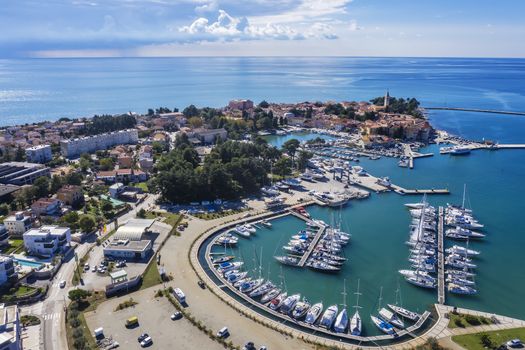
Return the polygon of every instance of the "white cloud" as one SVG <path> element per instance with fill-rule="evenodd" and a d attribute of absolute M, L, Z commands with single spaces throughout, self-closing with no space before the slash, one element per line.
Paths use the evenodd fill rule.
<path fill-rule="evenodd" d="M 357 31 L 363 29 L 363 28 L 359 26 L 355 20 L 351 20 L 349 26 L 349 30 L 352 31 Z M 378 28 L 377 26 L 376 29 Z"/>

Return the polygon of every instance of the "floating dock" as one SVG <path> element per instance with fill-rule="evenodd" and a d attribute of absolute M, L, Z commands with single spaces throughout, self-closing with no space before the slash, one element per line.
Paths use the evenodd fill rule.
<path fill-rule="evenodd" d="M 442 305 L 445 303 L 445 283 L 444 260 L 444 208 L 440 205 L 438 215 L 438 275 L 438 303 Z"/>
<path fill-rule="evenodd" d="M 301 258 L 298 264 L 299 267 L 303 267 L 317 245 L 320 239 L 325 231 L 327 227 L 328 226 L 321 225 L 321 226 L 318 231 L 314 237 L 314 238 L 308 247 L 307 251 L 305 253 Z"/>

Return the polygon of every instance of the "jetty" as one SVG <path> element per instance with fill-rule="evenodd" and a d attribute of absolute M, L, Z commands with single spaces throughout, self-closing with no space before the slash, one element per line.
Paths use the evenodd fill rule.
<path fill-rule="evenodd" d="M 297 266 L 302 267 L 303 267 L 317 245 L 320 239 L 325 231 L 327 227 L 328 226 L 322 225 L 321 225 L 318 231 L 314 237 L 307 250 L 303 256 L 301 258 Z"/>
<path fill-rule="evenodd" d="M 481 109 L 471 108 L 451 107 L 424 107 L 425 110 L 439 110 L 460 111 L 469 112 L 488 113 L 495 114 L 512 115 L 516 115 L 525 116 L 525 112 L 515 111 L 494 110 L 490 109 Z"/>
<path fill-rule="evenodd" d="M 438 274 L 438 303 L 442 305 L 445 303 L 445 283 L 444 260 L 444 208 L 440 205 L 438 213 Z"/>

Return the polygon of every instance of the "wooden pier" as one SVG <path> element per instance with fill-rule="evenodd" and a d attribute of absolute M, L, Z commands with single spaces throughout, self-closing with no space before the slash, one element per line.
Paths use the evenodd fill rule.
<path fill-rule="evenodd" d="M 390 187 L 397 193 L 404 195 L 406 194 L 410 195 L 414 195 L 427 194 L 427 195 L 434 194 L 438 195 L 439 194 L 450 194 L 450 191 L 447 189 L 406 189 L 402 187 L 395 185 L 391 185 Z"/>
<path fill-rule="evenodd" d="M 438 236 L 438 303 L 442 305 L 445 303 L 445 282 L 444 259 L 444 208 L 440 205 L 438 215 L 438 228 L 437 232 Z"/>

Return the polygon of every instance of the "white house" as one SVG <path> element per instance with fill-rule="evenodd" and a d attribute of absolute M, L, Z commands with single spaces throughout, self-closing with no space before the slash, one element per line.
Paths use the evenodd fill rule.
<path fill-rule="evenodd" d="M 23 234 L 24 245 L 29 254 L 44 256 L 52 256 L 56 253 L 64 252 L 69 246 L 71 239 L 71 233 L 69 228 L 56 226 L 41 226 L 43 227 L 31 229 Z"/>
<path fill-rule="evenodd" d="M 8 232 L 12 235 L 21 235 L 32 227 L 31 219 L 29 216 L 25 216 L 23 212 L 17 212 L 16 214 L 8 217 L 4 220 L 4 224 Z"/>
<path fill-rule="evenodd" d="M 52 160 L 52 153 L 51 146 L 49 145 L 40 145 L 31 147 L 25 149 L 27 161 L 33 163 L 44 163 L 48 162 Z"/>

